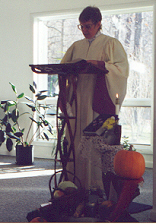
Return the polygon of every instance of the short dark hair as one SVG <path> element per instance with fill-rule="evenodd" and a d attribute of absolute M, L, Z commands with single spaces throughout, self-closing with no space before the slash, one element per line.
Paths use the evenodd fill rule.
<path fill-rule="evenodd" d="M 99 8 L 92 6 L 94 7 L 89 6 L 84 9 L 83 10 L 80 15 L 79 17 L 79 21 L 82 22 L 86 22 L 90 20 L 93 20 L 91 21 L 95 24 L 102 20 L 102 16 L 100 11 Z"/>

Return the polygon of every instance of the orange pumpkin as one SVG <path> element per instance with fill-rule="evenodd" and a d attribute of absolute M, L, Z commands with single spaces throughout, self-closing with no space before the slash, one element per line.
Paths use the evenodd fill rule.
<path fill-rule="evenodd" d="M 139 179 L 144 174 L 145 170 L 145 161 L 143 155 L 140 153 L 135 151 L 121 150 L 119 151 L 118 151 L 114 158 L 114 169 L 116 174 L 122 177 L 133 179 Z"/>

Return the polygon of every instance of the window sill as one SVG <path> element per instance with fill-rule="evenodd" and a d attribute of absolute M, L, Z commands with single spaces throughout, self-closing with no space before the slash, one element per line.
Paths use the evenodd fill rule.
<path fill-rule="evenodd" d="M 38 140 L 33 142 L 33 145 L 36 146 L 46 146 L 44 147 L 49 146 L 47 147 L 52 146 L 53 146 L 53 145 L 55 141 L 56 143 L 57 139 L 53 139 L 49 141 Z"/>
<path fill-rule="evenodd" d="M 151 107 L 151 99 L 149 98 L 145 99 L 137 98 L 136 99 L 134 98 L 130 99 L 132 98 L 128 99 L 125 99 L 122 105 L 122 107 Z"/>

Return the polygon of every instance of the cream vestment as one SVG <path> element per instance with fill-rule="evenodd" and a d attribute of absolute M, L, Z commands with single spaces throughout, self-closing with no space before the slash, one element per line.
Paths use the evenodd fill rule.
<path fill-rule="evenodd" d="M 103 34 L 99 34 L 93 41 L 90 45 L 88 39 L 84 39 L 74 42 L 69 49 L 68 49 L 61 62 L 62 63 L 70 62 L 79 58 L 81 59 L 90 60 L 104 61 L 106 69 L 110 72 L 106 76 L 106 83 L 109 95 L 113 103 L 115 104 L 116 94 L 117 93 L 119 94 L 120 104 L 122 103 L 124 98 L 126 94 L 128 73 L 129 73 L 129 68 L 126 54 L 124 49 L 120 42 L 116 39 L 109 36 Z M 99 115 L 92 110 L 92 102 L 94 90 L 96 79 L 96 74 L 78 74 L 77 89 L 77 127 L 75 141 L 76 170 L 77 168 L 77 154 L 78 156 L 77 148 L 83 134 L 83 129 L 91 123 L 91 121 Z M 73 171 L 69 163 L 68 170 Z"/>

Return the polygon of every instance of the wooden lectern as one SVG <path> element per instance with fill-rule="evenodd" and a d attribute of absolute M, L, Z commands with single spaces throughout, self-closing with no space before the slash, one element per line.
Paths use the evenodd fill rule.
<path fill-rule="evenodd" d="M 75 179 L 75 155 L 74 140 L 76 131 L 77 117 L 77 104 L 76 85 L 76 81 L 79 74 L 99 74 L 103 75 L 107 73 L 108 73 L 108 71 L 104 69 L 100 69 L 92 64 L 84 60 L 80 60 L 80 61 L 74 63 L 54 64 L 45 64 L 33 65 L 29 65 L 31 68 L 33 72 L 40 74 L 45 74 L 52 75 L 56 74 L 58 75 L 59 83 L 59 93 L 57 105 L 57 115 L 56 113 L 57 121 L 57 143 L 55 157 L 55 162 L 54 169 L 56 174 L 56 164 L 58 161 L 62 163 L 62 171 L 60 176 L 59 183 L 62 179 L 67 180 L 68 180 L 68 171 L 66 170 L 66 166 L 68 162 L 73 162 L 74 164 L 74 171 L 73 176 Z M 71 105 L 75 102 L 74 104 L 76 113 L 75 113 L 73 117 L 69 117 L 67 113 L 66 103 L 67 103 L 66 89 L 66 85 L 67 81 L 70 77 L 71 84 L 73 88 L 73 93 L 71 99 L 69 103 Z M 63 135 L 65 127 L 65 124 L 68 129 L 70 137 L 70 144 L 67 149 L 67 143 L 65 137 L 63 140 Z M 75 126 L 74 131 L 73 133 L 70 124 L 70 119 L 74 119 L 75 121 Z M 59 116 L 58 112 L 59 110 L 60 105 L 61 105 L 64 115 L 65 116 Z M 58 153 L 60 156 L 60 161 L 58 158 Z M 72 159 L 70 158 L 71 156 L 72 154 Z M 55 180 L 55 184 L 56 186 L 56 182 Z M 74 178 L 73 181 L 74 183 Z"/>

